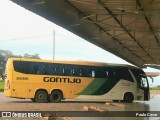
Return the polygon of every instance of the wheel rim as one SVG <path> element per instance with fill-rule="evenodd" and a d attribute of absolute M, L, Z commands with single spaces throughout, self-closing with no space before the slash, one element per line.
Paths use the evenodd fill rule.
<path fill-rule="evenodd" d="M 43 100 L 44 99 L 44 95 L 43 94 L 39 94 L 38 97 L 39 100 Z"/>
<path fill-rule="evenodd" d="M 47 102 L 47 93 L 44 91 L 38 91 L 35 96 L 35 101 L 38 102 Z"/>

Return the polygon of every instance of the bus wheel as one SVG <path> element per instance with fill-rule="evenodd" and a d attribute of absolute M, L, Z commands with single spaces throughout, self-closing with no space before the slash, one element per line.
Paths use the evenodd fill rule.
<path fill-rule="evenodd" d="M 38 91 L 37 91 L 35 95 L 35 99 L 34 97 L 35 101 L 35 102 L 42 103 L 47 102 L 47 96 L 48 96 L 46 92 L 42 90 Z"/>
<path fill-rule="evenodd" d="M 61 101 L 63 97 L 63 95 L 61 91 L 55 90 L 57 91 L 53 91 L 50 95 L 50 101 L 54 103 L 61 102 Z"/>
<path fill-rule="evenodd" d="M 134 98 L 133 94 L 131 93 L 125 93 L 124 98 L 124 102 L 130 103 L 133 102 Z"/>
<path fill-rule="evenodd" d="M 111 100 L 114 102 L 119 102 L 119 100 Z"/>

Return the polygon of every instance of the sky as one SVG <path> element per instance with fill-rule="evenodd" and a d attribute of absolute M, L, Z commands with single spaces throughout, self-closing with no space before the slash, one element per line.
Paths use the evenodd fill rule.
<path fill-rule="evenodd" d="M 16 55 L 22 55 L 26 53 L 31 54 L 39 54 L 39 56 L 43 59 L 53 60 L 53 38 L 54 34 L 53 34 L 55 31 L 55 60 L 78 60 L 93 61 L 110 63 L 129 64 L 131 64 L 122 59 L 96 46 L 77 36 L 72 33 L 53 23 L 17 5 L 8 0 L 0 0 L 0 49 L 3 50 L 9 50 L 15 54 Z M 154 82 L 153 85 L 155 85 L 160 84 L 160 77 L 156 77 Z M 159 70 L 148 68 L 150 69 L 145 69 L 145 71 L 156 72 L 160 72 Z"/>

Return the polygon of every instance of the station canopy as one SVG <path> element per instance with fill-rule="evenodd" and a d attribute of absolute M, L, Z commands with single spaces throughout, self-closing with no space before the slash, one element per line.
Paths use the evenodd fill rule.
<path fill-rule="evenodd" d="M 139 67 L 144 67 L 149 66 L 155 68 L 160 69 L 160 0 L 10 0 L 21 6 L 59 25 L 83 38 L 88 41 L 118 56 L 135 65 Z"/>
<path fill-rule="evenodd" d="M 156 77 L 160 76 L 160 73 L 156 72 L 145 72 L 147 76 Z"/>

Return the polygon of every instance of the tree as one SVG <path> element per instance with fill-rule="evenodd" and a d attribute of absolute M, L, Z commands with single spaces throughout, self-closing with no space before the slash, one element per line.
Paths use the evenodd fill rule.
<path fill-rule="evenodd" d="M 40 59 L 39 54 L 36 54 L 36 53 L 32 55 L 26 53 L 22 56 L 23 55 L 14 55 L 11 51 L 7 50 L 0 50 L 0 79 L 1 77 L 4 81 L 4 75 L 6 63 L 8 59 L 9 58 L 13 57 L 20 58 L 27 58 Z"/>
<path fill-rule="evenodd" d="M 0 54 L 0 79 L 1 77 L 4 81 L 4 75 L 3 77 L 4 73 L 5 67 L 6 62 L 4 56 L 1 56 Z"/>
<path fill-rule="evenodd" d="M 0 50 L 0 76 L 4 81 L 4 74 L 6 62 L 9 57 L 14 57 L 13 53 L 11 51 L 5 50 Z"/>
<path fill-rule="evenodd" d="M 33 55 L 32 55 L 25 53 L 23 57 L 26 58 L 27 58 L 40 59 L 39 54 L 36 54 L 36 53 Z"/>

